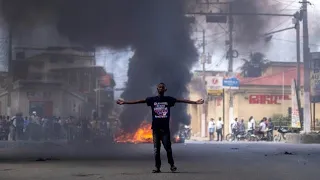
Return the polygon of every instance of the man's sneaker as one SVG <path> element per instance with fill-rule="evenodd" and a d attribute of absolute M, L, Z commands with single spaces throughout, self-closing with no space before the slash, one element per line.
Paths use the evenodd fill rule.
<path fill-rule="evenodd" d="M 158 167 L 157 169 L 155 169 L 151 172 L 154 173 L 161 173 L 161 171 Z"/>
<path fill-rule="evenodd" d="M 170 169 L 172 172 L 176 172 L 177 171 L 177 167 L 173 165 L 172 164 Z"/>

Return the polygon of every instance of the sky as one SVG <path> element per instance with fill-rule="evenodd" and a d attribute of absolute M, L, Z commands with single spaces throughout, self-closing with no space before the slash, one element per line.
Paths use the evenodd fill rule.
<path fill-rule="evenodd" d="M 202 35 L 201 30 L 206 29 L 206 52 L 212 54 L 212 63 L 206 65 L 206 70 L 220 70 L 218 71 L 227 70 L 228 63 L 225 55 L 226 49 L 225 42 L 227 39 L 227 34 L 226 32 L 227 28 L 225 25 L 209 24 L 205 23 L 204 17 L 197 17 L 196 23 L 193 26 L 193 31 L 192 38 L 195 42 L 195 46 L 199 49 L 199 53 L 202 53 L 201 47 L 202 39 Z M 250 52 L 263 52 L 270 61 L 295 61 L 296 57 L 295 31 L 293 30 L 274 34 L 272 39 L 267 47 L 265 44 L 257 44 L 243 48 L 236 41 L 233 48 L 239 51 L 240 56 L 234 60 L 234 67 L 235 71 L 242 63 L 241 59 L 248 57 Z M 108 72 L 113 74 L 118 88 L 124 88 L 127 77 L 128 62 L 133 53 L 130 49 L 124 49 L 119 51 L 103 49 L 99 49 L 96 55 L 98 64 L 104 66 Z M 320 17 L 320 0 L 308 0 L 313 4 L 309 6 L 309 22 L 310 44 L 311 51 L 320 50 L 320 37 L 314 35 L 313 29 L 320 29 L 320 24 L 318 20 Z M 300 0 L 269 0 L 275 3 L 280 3 L 283 8 L 279 13 L 292 14 L 301 8 Z M 265 33 L 285 28 L 292 27 L 292 19 L 289 17 L 276 17 L 275 21 L 271 23 L 269 28 L 265 30 Z M 0 29 L 0 61 L 4 61 L 6 57 L 5 48 L 6 50 L 6 34 L 3 29 Z M 200 63 L 196 63 L 192 71 L 197 70 L 201 70 L 201 66 Z M 48 36 L 47 30 L 42 36 Z M 39 32 L 35 31 L 34 36 L 39 35 Z M 52 31 L 50 35 L 54 34 Z M 1 17 L 0 20 L 0 25 L 1 24 Z"/>
<path fill-rule="evenodd" d="M 198 17 L 196 23 L 193 27 L 194 32 L 192 36 L 195 42 L 196 47 L 199 48 L 199 53 L 201 53 L 202 29 L 206 29 L 206 49 L 212 56 L 212 63 L 206 65 L 206 70 L 220 70 L 218 71 L 227 70 L 228 63 L 225 56 L 226 48 L 224 44 L 227 39 L 226 31 L 227 27 L 222 25 L 210 25 L 205 23 L 205 19 L 202 17 Z M 255 51 L 263 52 L 266 56 L 266 58 L 272 61 L 296 61 L 296 38 L 295 31 L 293 30 L 274 34 L 268 46 L 262 44 L 258 44 L 251 47 L 242 48 L 238 49 L 239 47 L 235 41 L 234 48 L 238 50 L 240 55 L 234 62 L 234 70 L 237 70 L 242 64 L 241 58 L 247 58 L 250 52 L 257 52 Z M 104 65 L 109 72 L 113 73 L 116 79 L 117 88 L 123 88 L 127 79 L 128 60 L 134 54 L 129 50 L 125 50 L 120 52 L 116 52 L 108 50 L 102 50 L 97 54 L 101 54 L 98 58 L 99 64 Z M 320 0 L 309 0 L 312 4 L 309 8 L 309 30 L 310 36 L 313 36 L 313 30 L 315 26 L 319 27 L 320 23 L 317 21 L 320 17 Z M 279 13 L 292 14 L 301 8 L 300 0 L 271 0 L 277 3 L 281 3 L 284 7 Z M 277 19 L 275 23 L 271 24 L 269 29 L 267 29 L 265 33 L 291 27 L 292 27 L 292 17 L 276 17 Z M 310 38 L 310 45 L 311 51 L 320 50 L 320 37 L 318 43 L 311 40 L 314 38 Z M 197 63 L 192 70 L 202 70 L 201 64 Z M 214 29 L 214 31 L 210 31 L 210 29 Z"/>

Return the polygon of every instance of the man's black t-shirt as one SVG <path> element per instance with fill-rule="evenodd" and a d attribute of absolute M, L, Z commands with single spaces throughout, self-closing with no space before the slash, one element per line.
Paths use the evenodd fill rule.
<path fill-rule="evenodd" d="M 154 130 L 158 130 L 160 129 L 165 130 L 169 130 L 170 112 L 170 108 L 174 106 L 176 102 L 176 99 L 172 97 L 168 96 L 157 96 L 153 97 L 148 97 L 146 100 L 147 105 L 151 107 L 152 113 L 152 119 L 153 117 L 152 125 L 152 129 Z"/>

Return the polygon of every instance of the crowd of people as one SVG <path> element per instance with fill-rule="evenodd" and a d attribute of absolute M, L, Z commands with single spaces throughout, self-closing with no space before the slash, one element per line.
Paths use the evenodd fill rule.
<path fill-rule="evenodd" d="M 4 116 L 0 116 L 0 140 L 8 141 L 27 140 L 39 141 L 42 140 L 73 140 L 77 139 L 86 140 L 90 140 L 95 137 L 102 135 L 107 136 L 111 136 L 112 130 L 109 122 L 100 120 L 93 120 L 93 118 L 76 118 L 71 116 L 66 118 L 56 117 L 39 117 L 35 111 L 29 116 L 23 117 L 23 113 L 17 113 L 14 117 Z"/>
<path fill-rule="evenodd" d="M 246 127 L 244 119 L 238 120 L 238 118 L 235 118 L 231 123 L 231 124 L 230 128 L 233 134 L 244 134 L 247 132 L 246 131 L 252 134 L 258 133 L 262 136 L 268 135 L 267 136 L 273 137 L 274 124 L 273 123 L 271 118 L 269 118 L 263 117 L 259 122 L 258 127 L 255 120 L 252 115 L 248 120 L 247 125 Z M 223 126 L 223 122 L 220 117 L 218 121 L 215 121 L 212 117 L 208 123 L 209 139 L 211 142 L 215 137 L 215 132 L 217 136 L 217 141 L 222 141 L 223 135 L 222 136 Z"/>

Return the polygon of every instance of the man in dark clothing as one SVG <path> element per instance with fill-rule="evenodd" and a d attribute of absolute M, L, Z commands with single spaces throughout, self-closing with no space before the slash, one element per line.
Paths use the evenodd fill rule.
<path fill-rule="evenodd" d="M 121 105 L 126 104 L 138 104 L 145 103 L 151 107 L 153 120 L 152 121 L 152 125 L 153 135 L 155 163 L 156 169 L 152 173 L 160 173 L 161 163 L 160 152 L 161 144 L 161 140 L 164 147 L 167 152 L 168 163 L 170 164 L 171 168 L 170 168 L 172 172 L 175 172 L 177 169 L 174 164 L 174 162 L 172 154 L 171 141 L 169 125 L 170 117 L 170 108 L 174 106 L 176 102 L 177 103 L 199 104 L 203 104 L 204 100 L 201 99 L 197 101 L 183 100 L 179 100 L 169 96 L 164 96 L 164 94 L 167 90 L 164 82 L 157 85 L 158 96 L 153 97 L 149 97 L 144 100 L 133 101 L 129 101 L 117 100 L 117 104 Z"/>
<path fill-rule="evenodd" d="M 269 140 L 272 141 L 273 141 L 273 134 L 274 126 L 271 118 L 270 117 L 267 121 L 267 125 L 268 131 L 267 135 Z"/>

